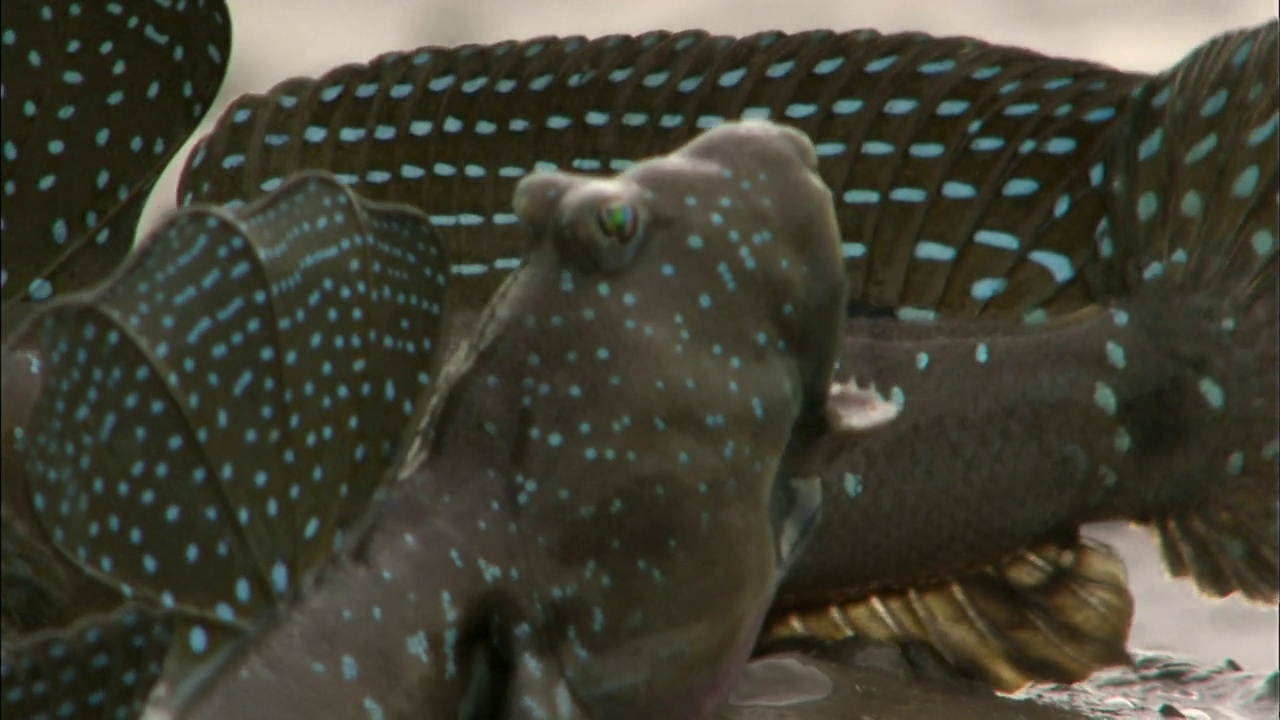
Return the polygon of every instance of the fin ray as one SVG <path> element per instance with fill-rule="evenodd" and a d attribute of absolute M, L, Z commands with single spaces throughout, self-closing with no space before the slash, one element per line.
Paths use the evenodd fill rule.
<path fill-rule="evenodd" d="M 1104 667 L 1129 661 L 1125 650 L 1133 609 L 1123 564 L 1108 547 L 1077 541 L 1063 544 L 1054 543 L 1017 554 L 996 567 L 950 581 L 911 588 L 901 592 L 884 591 L 856 600 L 775 618 L 762 637 L 766 640 L 794 637 L 840 639 L 854 633 L 881 640 L 926 642 L 958 669 L 981 678 L 999 690 L 1013 691 L 1033 682 L 1075 682 Z M 838 613 L 842 622 L 831 622 Z"/>

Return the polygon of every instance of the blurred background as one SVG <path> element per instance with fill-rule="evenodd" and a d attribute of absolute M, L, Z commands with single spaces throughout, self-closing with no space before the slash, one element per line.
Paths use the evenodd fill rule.
<path fill-rule="evenodd" d="M 1275 0 L 880 0 L 872 2 L 825 0 L 646 0 L 629 3 L 586 0 L 228 0 L 235 23 L 230 72 L 212 119 L 229 100 L 246 92 L 262 92 L 291 75 L 317 75 L 340 64 L 365 61 L 381 53 L 427 45 L 482 43 L 544 35 L 638 33 L 646 30 L 704 28 L 718 33 L 743 34 L 772 29 L 786 30 L 874 28 L 882 32 L 917 30 L 939 35 L 969 35 L 988 41 L 1026 47 L 1049 54 L 1094 60 L 1125 69 L 1155 71 L 1172 64 L 1195 45 L 1224 30 L 1259 23 L 1278 14 Z M 1138 648 L 1179 652 L 1213 664 L 1230 657 L 1248 669 L 1263 670 L 1277 666 L 1278 611 L 1250 606 L 1238 600 L 1211 601 L 1198 597 L 1189 583 L 1167 580 L 1149 532 L 1118 525 L 1089 528 L 1089 533 L 1116 547 L 1126 559 L 1138 608 L 1131 642 Z M 186 154 L 185 149 L 154 195 L 144 222 L 152 222 L 173 203 L 177 167 Z"/>

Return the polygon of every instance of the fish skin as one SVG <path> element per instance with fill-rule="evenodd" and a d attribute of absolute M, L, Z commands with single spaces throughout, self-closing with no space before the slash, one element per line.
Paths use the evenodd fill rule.
<path fill-rule="evenodd" d="M 996 609 L 1041 624 L 1077 605 L 1053 642 L 1093 660 L 1060 658 L 1058 668 L 1016 659 L 1029 645 L 1000 648 L 1025 667 L 990 680 L 1011 690 L 1030 680 L 1072 681 L 1098 666 L 1121 662 L 1132 608 L 1120 562 L 1104 548 L 1079 543 L 1076 528 L 1084 521 L 1107 519 L 1153 520 L 1165 527 L 1168 564 L 1178 574 L 1194 572 L 1185 552 L 1214 553 L 1213 529 L 1189 546 L 1172 538 L 1190 531 L 1175 511 L 1228 498 L 1226 491 L 1205 494 L 1223 453 L 1188 443 L 1181 454 L 1113 453 L 1119 425 L 1156 432 L 1174 422 L 1190 438 L 1204 432 L 1221 439 L 1246 426 L 1265 450 L 1275 424 L 1264 409 L 1206 428 L 1197 382 L 1188 396 L 1189 366 L 1171 338 L 1197 343 L 1206 358 L 1239 356 L 1240 373 L 1225 367 L 1213 377 L 1241 377 L 1231 396 L 1267 395 L 1276 360 L 1266 354 L 1267 322 L 1254 322 L 1256 354 L 1204 335 L 1191 314 L 1163 314 L 1168 301 L 1134 269 L 1151 265 L 1160 223 L 1123 234 L 1118 230 L 1139 202 L 1112 185 L 1141 180 L 1129 166 L 1156 125 L 1176 126 L 1180 118 L 1143 109 L 1165 82 L 1183 86 L 1212 64 L 1203 48 L 1168 73 L 1143 76 L 963 39 L 818 31 L 793 35 L 766 33 L 736 40 L 693 33 L 554 39 L 394 54 L 240 99 L 202 146 L 208 155 L 275 131 L 286 140 L 264 151 L 257 166 L 223 170 L 192 156 L 179 197 L 233 200 L 294 165 L 324 164 L 369 193 L 421 202 L 451 233 L 460 310 L 454 322 L 470 326 L 465 308 L 485 296 L 509 261 L 494 191 L 540 162 L 579 167 L 624 165 L 633 154 L 677 140 L 699 123 L 760 107 L 810 133 L 822 149 L 819 169 L 835 193 L 851 294 L 839 379 L 882 388 L 885 399 L 905 402 L 903 416 L 866 436 L 830 442 L 823 477 L 829 504 L 814 551 L 805 554 L 779 600 L 779 610 L 917 588 L 972 594 L 964 583 L 993 566 L 1033 558 L 1051 578 Z M 1255 553 L 1249 596 L 1274 603 L 1264 579 L 1276 574 L 1268 527 L 1274 520 L 1274 492 L 1254 483 L 1234 500 Z M 1200 561 L 1200 588 L 1222 596 L 1234 583 Z M 1213 302 L 1213 287 L 1183 282 L 1172 296 Z M 941 494 L 936 481 L 900 458 L 917 458 L 953 480 Z M 1111 424 L 1103 410 L 1112 396 L 1133 401 Z M 1269 78 L 1265 51 L 1254 48 L 1248 71 Z M 1263 40 L 1275 34 L 1275 22 L 1239 32 Z M 449 172 L 402 172 L 439 158 Z M 369 140 L 385 122 L 403 142 Z M 1123 347 L 1128 371 L 1115 368 L 1108 343 Z M 1275 309 L 1263 296 L 1249 313 L 1266 319 Z M 1200 464 L 1203 473 L 1156 472 L 1188 462 Z M 1228 224 L 1214 227 L 1237 241 L 1249 234 Z M 1263 132 L 1267 98 L 1257 124 L 1234 132 Z M 329 130 L 324 138 L 297 136 L 311 126 Z M 811 613 L 841 613 L 841 606 L 820 604 Z M 427 117 L 432 127 L 414 134 L 412 122 Z M 1118 327 L 1114 318 L 1136 315 L 1134 326 Z M 978 655 L 959 664 L 998 665 Z M 1232 104 L 1220 117 L 1246 118 Z M 1182 383 L 1165 397 L 1155 390 Z"/>
<path fill-rule="evenodd" d="M 1107 185 L 1124 188 L 1107 218 L 1115 231 L 1115 267 L 1134 274 L 1128 287 L 1100 306 L 1037 324 L 1012 325 L 993 319 L 944 319 L 914 326 L 873 319 L 850 320 L 841 353 L 842 371 L 900 393 L 903 410 L 890 425 L 853 438 L 845 447 L 820 449 L 829 487 L 841 486 L 840 472 L 857 474 L 866 493 L 831 508 L 824 525 L 845 529 L 821 547 L 845 547 L 877 514 L 894 507 L 932 529 L 927 535 L 888 526 L 872 540 L 907 556 L 860 553 L 857 558 L 815 552 L 798 565 L 789 582 L 817 590 L 845 571 L 848 587 L 903 584 L 912 573 L 893 566 L 935 567 L 940 578 L 950 576 L 961 566 L 978 567 L 1013 536 L 1019 546 L 1029 546 L 1045 529 L 1119 519 L 1141 520 L 1209 502 L 1230 482 L 1252 500 L 1275 502 L 1274 457 L 1265 459 L 1265 448 L 1276 439 L 1275 316 L 1275 244 L 1253 246 L 1253 236 L 1274 237 L 1276 225 L 1274 135 L 1251 147 L 1245 137 L 1249 129 L 1275 123 L 1276 95 L 1268 89 L 1265 97 L 1228 105 L 1234 127 L 1223 128 L 1224 167 L 1262 159 L 1258 191 L 1232 198 L 1233 175 L 1182 176 L 1154 187 L 1163 199 L 1195 189 L 1225 206 L 1214 216 L 1173 228 L 1130 226 L 1137 198 L 1151 182 L 1126 169 L 1115 170 Z M 1204 67 L 1203 58 L 1215 59 L 1250 39 L 1263 87 L 1276 70 L 1265 60 L 1276 47 L 1276 22 L 1216 39 L 1142 89 L 1144 100 L 1170 86 L 1179 90 L 1171 102 L 1194 107 L 1227 82 L 1248 82 L 1234 67 Z M 965 477 L 970 497 L 952 496 L 949 507 L 937 506 L 929 477 Z M 1173 120 L 1156 119 L 1175 158 L 1202 137 L 1194 126 L 1180 132 Z M 1254 600 L 1276 602 L 1276 587 L 1240 579 L 1240 586 Z M 1214 407 L 1210 382 L 1239 403 Z M 1237 447 L 1247 450 L 1242 467 L 1229 473 L 1227 459 Z M 1141 150 L 1139 142 L 1117 146 L 1112 164 Z M 1171 269 L 1160 277 L 1142 269 L 1160 261 Z M 901 464 L 903 454 L 920 459 L 914 468 Z M 1185 108 L 1170 106 L 1169 115 L 1181 117 Z M 1165 223 L 1180 220 L 1176 206 Z M 963 462 L 964 471 L 947 467 L 949 462 Z M 1193 85 L 1186 76 L 1209 75 Z M 1179 265 L 1179 251 L 1194 258 Z M 1163 176 L 1179 168 L 1150 170 Z"/>
<path fill-rule="evenodd" d="M 112 719 L 123 720 L 140 716 L 150 693 L 161 674 L 166 654 L 174 638 L 173 616 L 163 610 L 136 604 L 127 604 L 108 614 L 88 614 L 65 628 L 40 630 L 17 638 L 6 638 L 0 656 L 0 704 L 6 717 L 35 718 L 54 716 L 82 720 Z"/>
<path fill-rule="evenodd" d="M 829 502 L 817 543 L 787 577 L 776 608 L 831 608 L 811 615 L 845 615 L 843 631 L 867 632 L 866 623 L 847 617 L 859 611 L 855 587 L 900 590 L 976 573 L 1011 546 L 1028 547 L 1056 535 L 1069 537 L 1082 523 L 1123 519 L 1155 525 L 1171 573 L 1191 576 L 1200 592 L 1217 597 L 1238 593 L 1252 601 L 1275 604 L 1280 594 L 1276 539 L 1280 532 L 1277 487 L 1277 276 L 1276 81 L 1277 22 L 1216 37 L 1140 88 L 1127 123 L 1132 128 L 1099 167 L 1110 207 L 1095 236 L 1099 257 L 1121 288 L 1097 306 L 1028 326 L 948 318 L 913 327 L 870 318 L 851 321 L 840 359 L 845 370 L 891 389 L 903 408 L 891 425 L 815 451 L 828 489 L 844 485 L 849 502 Z M 870 535 L 863 530 L 890 509 L 931 529 L 928 534 L 886 524 Z M 964 477 L 965 491 L 940 504 L 938 478 Z M 804 620 L 793 617 L 774 626 L 788 635 Z M 865 551 L 854 556 L 841 551 L 853 542 Z"/>
<path fill-rule="evenodd" d="M 874 310 L 868 310 L 867 313 L 870 314 L 874 313 Z"/>
<path fill-rule="evenodd" d="M 413 398 L 434 381 L 448 267 L 426 218 L 410 208 L 366 202 L 321 173 L 301 173 L 271 196 L 237 211 L 205 206 L 183 210 L 168 219 L 100 287 L 47 302 L 16 334 L 10 349 L 32 346 L 46 360 L 38 375 L 43 384 L 15 447 L 25 462 L 30 525 L 81 575 L 123 597 L 173 610 L 178 636 L 165 669 L 178 702 L 222 653 L 302 588 L 361 514 L 395 456 L 398 435 L 413 413 Z M 69 608 L 84 608 L 84 593 L 68 592 Z"/>
<path fill-rule="evenodd" d="M 747 123 L 711 130 L 674 154 L 643 162 L 614 178 L 592 179 L 560 174 L 534 174 L 516 189 L 515 210 L 533 230 L 527 263 L 505 283 L 471 340 L 449 364 L 445 391 L 433 399 L 413 433 L 395 484 L 379 499 L 353 552 L 328 568 L 314 591 L 254 640 L 182 717 L 191 718 L 377 714 L 382 717 L 449 717 L 475 710 L 475 698 L 493 697 L 505 717 L 703 718 L 714 712 L 749 653 L 780 574 L 788 561 L 773 480 L 793 426 L 824 415 L 845 293 L 829 193 L 814 172 L 813 148 L 801 134 L 764 123 Z M 638 221 L 633 235 L 599 230 L 600 212 L 621 203 Z M 809 504 L 794 521 L 806 526 L 817 508 Z"/>
<path fill-rule="evenodd" d="M 158 0 L 127 4 L 44 0 L 5 3 L 0 9 L 4 36 L 0 80 L 5 89 L 0 107 L 3 147 L 0 172 L 4 187 L 3 299 L 6 329 L 17 325 L 11 311 L 26 301 L 43 301 L 54 294 L 84 288 L 101 280 L 132 246 L 140 213 L 154 183 L 211 106 L 225 74 L 230 47 L 230 19 L 224 0 L 193 0 L 179 4 Z"/>

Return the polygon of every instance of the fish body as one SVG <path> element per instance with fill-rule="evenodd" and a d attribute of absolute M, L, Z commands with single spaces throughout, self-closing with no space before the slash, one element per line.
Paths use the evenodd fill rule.
<path fill-rule="evenodd" d="M 933 642 L 961 666 L 976 664 L 966 646 L 992 647 L 987 674 L 997 686 L 1016 687 L 1023 678 L 1057 672 L 1087 674 L 1087 665 L 1070 655 L 1090 657 L 1096 665 L 1120 661 L 1129 608 L 1099 564 L 1081 574 L 1070 567 L 1095 549 L 1056 554 L 1065 563 L 1031 588 L 983 565 L 991 558 L 1055 538 L 1069 546 L 1079 523 L 1124 519 L 1153 525 L 1172 573 L 1190 576 L 1202 592 L 1218 597 L 1236 593 L 1272 605 L 1278 600 L 1277 395 L 1277 327 L 1276 22 L 1215 38 L 1136 91 L 1124 135 L 1086 174 L 1095 176 L 1107 209 L 1093 232 L 1094 257 L 1080 273 L 1102 299 L 1090 307 L 1059 317 L 1032 316 L 1019 323 L 940 317 L 912 325 L 878 318 L 851 318 L 841 356 L 843 371 L 876 383 L 902 407 L 893 424 L 823 448 L 813 460 L 829 489 L 846 489 L 827 509 L 818 545 L 799 562 L 779 594 L 779 609 L 820 607 L 778 620 L 777 633 L 906 635 Z M 1051 630 L 967 634 L 938 627 L 980 627 L 1002 607 L 992 587 L 999 584 L 1027 596 L 1027 618 Z M 917 588 L 910 603 L 866 603 L 841 588 Z M 1072 595 L 1094 609 L 1076 629 L 1053 618 Z M 931 529 L 923 534 L 899 525 L 865 529 L 891 509 Z M 1048 662 L 1061 669 L 1045 671 L 1044 647 L 1075 647 Z M 854 545 L 886 548 L 850 556 L 836 549 Z M 1018 639 L 1019 633 L 1048 640 L 1038 646 Z"/>
<path fill-rule="evenodd" d="M 1240 388 L 1225 386 L 1235 365 L 1206 373 L 1228 397 L 1268 397 L 1248 384 L 1276 367 L 1265 352 L 1274 302 L 1264 291 L 1276 232 L 1266 224 L 1270 165 L 1247 168 L 1273 148 L 1275 99 L 1265 91 L 1274 23 L 1212 48 L 1155 82 L 1149 78 L 970 41 L 862 33 L 764 34 L 737 41 L 694 33 L 627 38 L 543 40 L 390 57 L 380 67 L 338 71 L 324 82 L 294 80 L 268 97 L 242 99 L 189 162 L 187 195 L 232 200 L 275 188 L 298 166 L 328 167 L 365 193 L 416 201 L 456 232 L 454 279 L 480 278 L 480 285 L 452 284 L 463 301 L 452 325 L 466 332 L 500 276 L 519 265 L 515 216 L 504 208 L 514 183 L 542 162 L 588 171 L 621 167 L 687 139 L 701 124 L 761 111 L 807 129 L 817 142 L 821 175 L 836 191 L 844 265 L 852 287 L 848 330 L 867 342 L 845 343 L 841 374 L 905 399 L 894 421 L 857 443 L 832 442 L 843 462 L 881 462 L 858 473 L 826 467 L 827 519 L 820 527 L 822 553 L 801 556 L 840 567 L 821 592 L 778 607 L 787 625 L 799 617 L 810 635 L 881 632 L 890 637 L 927 637 L 967 669 L 1011 687 L 1033 678 L 1069 678 L 1119 658 L 1131 606 L 1113 556 L 1077 542 L 1069 531 L 1084 518 L 1109 515 L 1159 519 L 1173 568 L 1194 573 L 1221 594 L 1266 572 L 1223 582 L 1221 545 L 1221 524 L 1183 521 L 1187 505 L 1246 519 L 1236 526 L 1256 537 L 1273 515 L 1270 490 L 1210 494 L 1192 473 L 1152 479 L 1137 455 L 1111 459 L 1120 483 L 1109 492 L 1085 478 L 1117 436 L 1092 383 L 1105 382 L 1118 397 L 1144 394 L 1140 377 L 1102 377 L 1116 369 L 1110 342 L 1124 346 L 1124 361 L 1166 383 L 1194 377 L 1200 410 L 1217 393 L 1167 354 L 1199 313 L 1234 326 L 1234 341 L 1202 331 L 1202 359 L 1241 358 Z M 1025 629 L 1054 619 L 1054 631 L 1100 628 L 1106 642 L 1086 661 L 1018 657 L 1046 636 L 1010 634 L 1008 622 L 975 643 L 974 588 L 988 591 L 997 612 L 1013 607 Z M 1238 414 L 1180 426 L 1224 439 L 1245 421 L 1267 461 L 1267 412 Z M 1188 189 L 1246 210 L 1238 227 L 1194 213 L 1187 233 Z M 864 541 L 900 531 L 903 540 L 880 549 L 893 568 L 867 571 Z M 955 455 L 1015 440 L 1030 465 L 994 451 L 957 467 Z M 1208 185 L 1180 186 L 1195 155 L 1216 163 Z M 940 456 L 939 435 L 953 451 L 937 473 L 913 474 L 905 462 Z M 1193 467 L 1212 467 L 1225 447 L 1185 443 Z M 1005 426 L 1008 417 L 1051 419 L 1040 440 Z M 1263 260 L 1261 268 L 1208 273 L 1214 256 Z M 1232 154 L 1216 154 L 1197 144 L 1214 134 L 1247 138 Z M 934 393 L 927 375 L 995 392 Z M 1244 568 L 1258 567 L 1249 535 L 1239 536 Z M 234 188 L 194 177 L 200 168 L 235 179 Z M 256 149 L 244 139 L 266 125 L 273 144 Z M 990 491 L 992 476 L 1026 495 Z M 1180 303 L 1202 312 L 1150 314 Z M 240 151 L 253 162 L 212 162 Z M 866 523 L 851 543 L 848 517 Z M 941 593 L 957 598 L 949 609 L 931 601 Z M 1182 103 L 1157 102 L 1166 86 Z M 1146 411 L 1146 418 L 1204 417 Z M 1182 126 L 1178 123 L 1198 116 L 1211 127 Z M 1028 398 L 1047 398 L 1047 408 L 1027 408 Z M 317 613 L 314 627 L 329 628 L 330 615 Z M 1069 633 L 1048 639 L 1073 650 Z M 959 540 L 927 550 L 935 536 Z M 1063 477 L 1086 492 L 1062 492 Z M 1113 315 L 1140 319 L 1125 330 Z M 962 628 L 957 641 L 938 630 Z M 247 706 L 271 693 L 246 694 Z M 461 144 L 458 127 L 475 131 Z M 1098 610 L 1078 623 L 1079 610 Z"/>
<path fill-rule="evenodd" d="M 816 176 L 812 145 L 799 133 L 762 122 L 714 129 L 671 155 L 643 162 L 612 179 L 591 179 L 557 174 L 533 175 L 516 189 L 514 208 L 532 231 L 530 254 L 487 309 L 475 336 L 450 363 L 447 384 L 413 432 L 396 482 L 376 505 L 353 552 L 325 571 L 316 587 L 223 672 L 185 718 L 280 717 L 324 713 L 389 717 L 456 717 L 496 703 L 506 717 L 701 718 L 713 713 L 748 655 L 785 563 L 817 508 L 812 502 L 779 508 L 774 480 L 794 426 L 823 420 L 845 298 L 830 193 Z"/>
<path fill-rule="evenodd" d="M 1122 662 L 1132 606 L 1121 562 L 1110 550 L 1079 541 L 1080 524 L 1108 518 L 1159 525 L 1169 566 L 1215 596 L 1241 590 L 1251 598 L 1274 603 L 1276 511 L 1275 470 L 1274 354 L 1275 176 L 1275 21 L 1210 40 L 1165 74 L 1143 75 L 957 38 L 858 31 L 718 37 L 696 32 L 527 41 L 393 54 L 240 99 L 187 163 L 182 200 L 247 198 L 291 168 L 324 165 L 367 193 L 417 202 L 450 233 L 457 335 L 464 334 L 500 276 L 515 267 L 512 217 L 495 199 L 533 168 L 616 169 L 682 141 L 698 129 L 737 117 L 770 117 L 806 131 L 815 140 L 820 173 L 835 195 L 850 297 L 838 378 L 878 390 L 901 408 L 894 420 L 864 435 L 835 435 L 810 457 L 830 504 L 816 542 L 781 590 L 772 633 L 924 638 L 955 664 L 1009 690 L 1033 680 L 1076 681 L 1097 667 Z M 254 167 L 222 168 L 204 159 L 277 132 Z M 1221 396 L 1243 402 L 1214 407 Z"/>

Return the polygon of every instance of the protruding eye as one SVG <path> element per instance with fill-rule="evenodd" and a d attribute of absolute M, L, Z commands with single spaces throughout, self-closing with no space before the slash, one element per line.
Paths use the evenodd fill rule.
<path fill-rule="evenodd" d="M 620 244 L 625 244 L 638 234 L 640 221 L 639 213 L 633 205 L 621 202 L 615 202 L 604 205 L 600 208 L 598 216 L 598 224 L 601 231 L 606 237 L 612 238 Z"/>

